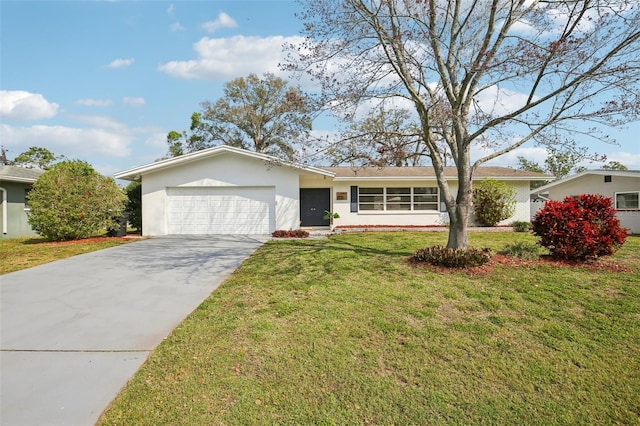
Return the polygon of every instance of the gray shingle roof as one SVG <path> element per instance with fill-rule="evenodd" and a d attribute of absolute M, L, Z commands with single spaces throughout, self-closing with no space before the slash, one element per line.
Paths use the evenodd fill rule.
<path fill-rule="evenodd" d="M 334 178 L 431 178 L 435 178 L 435 172 L 433 167 L 321 167 L 336 174 Z M 506 167 L 487 166 L 485 167 L 479 167 L 474 174 L 474 178 L 486 178 L 524 180 L 548 180 L 554 177 L 541 173 L 518 170 Z M 445 176 L 450 179 L 457 178 L 457 171 L 455 167 L 445 167 Z"/>
<path fill-rule="evenodd" d="M 2 165 L 0 168 L 0 181 L 19 182 L 24 182 L 31 183 L 35 181 L 45 171 L 38 169 L 32 169 L 13 166 Z"/>

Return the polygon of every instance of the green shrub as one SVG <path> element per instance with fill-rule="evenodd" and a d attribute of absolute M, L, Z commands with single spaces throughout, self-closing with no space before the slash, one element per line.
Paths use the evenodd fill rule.
<path fill-rule="evenodd" d="M 94 170 L 88 163 L 78 160 L 56 163 L 38 178 L 28 196 L 31 209 L 28 218 L 29 223 L 37 233 L 50 240 L 67 240 L 91 237 L 102 231 L 118 228 L 118 220 L 122 215 L 127 197 L 111 178 L 106 178 Z"/>
<path fill-rule="evenodd" d="M 526 221 L 514 221 L 512 224 L 513 230 L 516 232 L 528 232 L 531 228 L 531 223 Z"/>
<path fill-rule="evenodd" d="M 497 253 L 508 255 L 522 259 L 527 260 L 537 260 L 540 255 L 540 247 L 534 243 L 520 242 L 516 242 L 507 245 L 500 251 Z"/>
<path fill-rule="evenodd" d="M 467 248 L 469 249 L 453 249 L 437 245 L 418 249 L 411 258 L 412 261 L 418 263 L 428 263 L 437 266 L 442 266 L 452 268 L 462 268 L 480 266 L 489 262 L 491 257 L 490 250 L 486 249 Z"/>
<path fill-rule="evenodd" d="M 485 179 L 474 184 L 473 193 L 473 206 L 477 222 L 483 226 L 495 226 L 501 221 L 513 216 L 516 204 L 515 193 L 515 188 L 503 182 L 497 181 L 493 179 Z"/>
<path fill-rule="evenodd" d="M 141 193 L 142 187 L 140 182 L 133 181 L 126 188 L 126 192 L 128 199 L 125 210 L 128 215 L 128 220 L 131 226 L 132 227 L 138 230 L 142 230 L 142 206 Z"/>

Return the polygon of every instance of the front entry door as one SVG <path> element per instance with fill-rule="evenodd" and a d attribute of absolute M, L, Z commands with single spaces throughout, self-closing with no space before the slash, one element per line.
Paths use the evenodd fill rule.
<path fill-rule="evenodd" d="M 300 212 L 301 226 L 305 227 L 318 226 L 329 226 L 330 222 L 329 219 L 323 219 L 325 212 L 330 210 L 330 188 L 305 188 L 300 190 Z"/>

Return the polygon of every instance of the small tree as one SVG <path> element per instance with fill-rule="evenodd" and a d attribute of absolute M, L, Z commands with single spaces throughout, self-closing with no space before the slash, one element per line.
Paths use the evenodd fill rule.
<path fill-rule="evenodd" d="M 15 157 L 14 162 L 15 165 L 27 168 L 31 168 L 48 169 L 55 162 L 64 158 L 64 156 L 57 156 L 47 149 L 40 147 L 30 147 L 28 150 Z"/>
<path fill-rule="evenodd" d="M 133 181 L 126 188 L 126 192 L 128 199 L 125 211 L 128 215 L 128 221 L 132 227 L 138 230 L 142 230 L 142 202 L 141 198 L 142 194 L 142 186 L 140 182 Z"/>
<path fill-rule="evenodd" d="M 60 162 L 54 165 L 37 179 L 29 196 L 31 210 L 28 220 L 33 229 L 39 234 L 50 240 L 64 240 L 85 238 L 90 237 L 101 231 L 118 227 L 118 218 L 122 215 L 126 201 L 126 195 L 115 183 L 113 179 L 105 177 L 96 172 L 88 163 L 78 160 Z"/>
<path fill-rule="evenodd" d="M 485 179 L 474 185 L 473 192 L 473 205 L 476 218 L 479 223 L 484 226 L 495 226 L 501 221 L 510 218 L 515 212 L 516 201 L 515 197 L 516 193 L 514 188 L 503 182 L 500 182 L 493 179 Z"/>
<path fill-rule="evenodd" d="M 615 210 L 612 206 L 611 198 L 590 194 L 584 194 L 577 197 L 566 197 L 562 202 L 553 200 L 546 202 L 544 207 L 536 213 L 532 221 L 532 231 L 539 239 L 538 244 L 550 250 L 552 256 L 563 259 L 572 260 L 584 260 L 612 254 L 625 242 L 627 234 L 626 230 L 621 228 L 619 220 L 615 217 Z"/>

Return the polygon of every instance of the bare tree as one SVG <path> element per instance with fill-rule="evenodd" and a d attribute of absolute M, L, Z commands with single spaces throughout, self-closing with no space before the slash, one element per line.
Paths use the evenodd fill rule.
<path fill-rule="evenodd" d="M 467 228 L 472 199 L 471 180 L 476 167 L 532 140 L 544 144 L 552 144 L 560 133 L 572 131 L 606 140 L 606 135 L 596 133 L 599 125 L 619 125 L 638 118 L 640 110 L 639 77 L 640 5 L 637 0 L 590 0 L 576 1 L 496 0 L 301 0 L 304 10 L 300 17 L 305 23 L 306 45 L 289 47 L 288 69 L 307 72 L 322 85 L 325 103 L 347 114 L 360 104 L 373 99 L 402 98 L 411 102 L 419 119 L 420 134 L 434 168 L 439 188 L 450 218 L 448 247 L 463 248 L 468 246 Z M 457 194 L 451 191 L 444 173 L 444 156 L 438 141 L 444 141 L 457 169 Z M 472 161 L 471 150 L 474 145 L 484 148 L 485 156 Z"/>
<path fill-rule="evenodd" d="M 362 120 L 352 122 L 348 129 L 342 136 L 342 143 L 332 144 L 327 152 L 334 165 L 346 163 L 361 166 L 415 166 L 420 165 L 423 155 L 426 155 L 426 148 L 422 142 L 419 126 L 410 119 L 410 112 L 402 109 L 387 109 L 383 105 L 373 110 Z"/>

